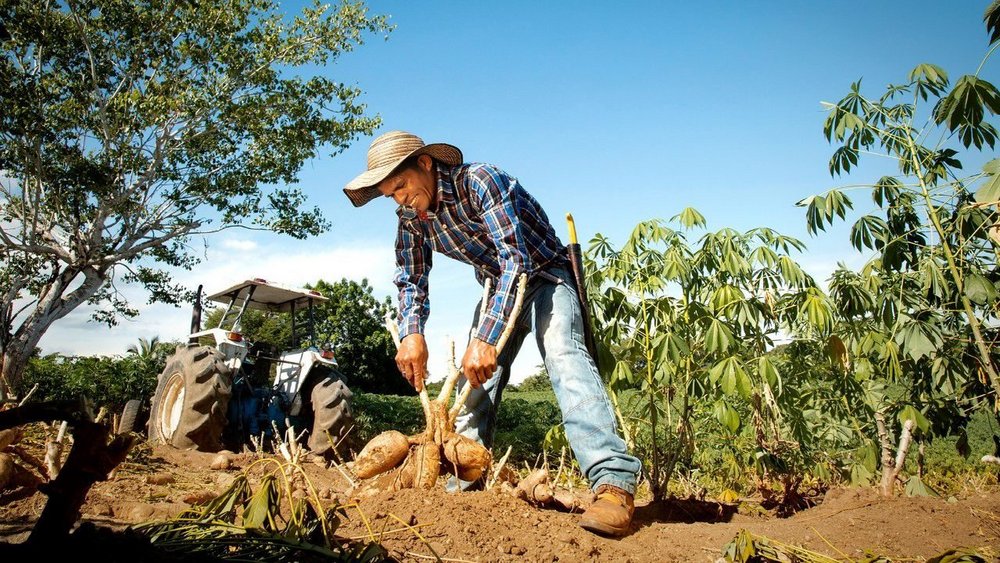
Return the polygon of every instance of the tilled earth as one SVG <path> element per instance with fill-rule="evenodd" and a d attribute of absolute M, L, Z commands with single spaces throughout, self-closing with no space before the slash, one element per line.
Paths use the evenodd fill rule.
<path fill-rule="evenodd" d="M 395 559 L 407 561 L 627 561 L 636 562 L 715 561 L 742 528 L 781 543 L 795 545 L 839 559 L 879 554 L 902 560 L 921 561 L 956 547 L 974 548 L 993 557 L 1000 555 L 1000 492 L 971 492 L 960 498 L 882 498 L 869 489 L 841 489 L 829 491 L 819 505 L 781 520 L 760 512 L 755 516 L 734 512 L 734 507 L 708 501 L 676 500 L 656 505 L 639 499 L 631 534 L 621 539 L 600 538 L 576 526 L 579 515 L 538 508 L 494 490 L 450 494 L 441 489 L 358 494 L 341 472 L 317 462 L 304 464 L 311 483 L 330 502 L 344 505 L 348 516 L 337 531 L 342 537 L 380 542 Z M 187 507 L 225 490 L 254 457 L 248 454 L 231 456 L 233 464 L 229 469 L 211 470 L 215 455 L 142 444 L 110 479 L 94 485 L 83 508 L 83 521 L 119 531 L 130 524 L 172 518 Z M 0 495 L 0 539 L 11 546 L 24 540 L 47 499 L 43 494 L 20 495 L 7 491 Z M 118 561 L 109 542 L 102 553 L 90 553 L 91 560 Z"/>

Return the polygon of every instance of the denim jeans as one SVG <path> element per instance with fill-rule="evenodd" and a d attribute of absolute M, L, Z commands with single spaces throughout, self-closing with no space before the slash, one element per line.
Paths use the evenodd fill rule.
<path fill-rule="evenodd" d="M 560 283 L 537 276 L 529 281 L 517 323 L 497 361 L 498 366 L 492 377 L 480 388 L 472 390 L 463 414 L 457 419 L 457 432 L 480 442 L 488 448 L 492 448 L 497 410 L 510 374 L 510 367 L 529 331 L 533 333 L 560 407 L 567 438 L 584 475 L 594 489 L 603 484 L 611 484 L 634 494 L 640 461 L 626 451 L 626 446 L 618 431 L 616 419 L 606 391 L 595 364 L 585 346 L 581 310 L 571 274 L 561 267 L 548 270 Z M 453 476 L 446 487 L 451 491 L 468 488 L 472 483 L 457 481 Z M 473 319 L 473 332 L 478 325 L 479 306 Z"/>

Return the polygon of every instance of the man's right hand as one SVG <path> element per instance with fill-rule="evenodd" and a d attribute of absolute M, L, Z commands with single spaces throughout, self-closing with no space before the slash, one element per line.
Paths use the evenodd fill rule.
<path fill-rule="evenodd" d="M 423 390 L 428 358 L 428 351 L 423 334 L 413 333 L 405 337 L 401 342 L 395 358 L 398 368 L 403 376 L 418 392 Z"/>

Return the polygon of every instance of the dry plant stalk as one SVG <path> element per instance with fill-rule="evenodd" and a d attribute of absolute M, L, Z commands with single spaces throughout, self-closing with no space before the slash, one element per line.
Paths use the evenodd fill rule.
<path fill-rule="evenodd" d="M 62 467 L 62 454 L 64 446 L 64 439 L 68 425 L 67 421 L 61 421 L 57 432 L 55 438 L 48 438 L 45 445 L 46 449 L 45 460 L 48 475 L 50 479 L 56 478 Z"/>
<path fill-rule="evenodd" d="M 423 432 L 409 437 L 393 430 L 382 433 L 369 441 L 356 458 L 353 469 L 358 478 L 369 478 L 396 469 L 395 477 L 392 482 L 392 488 L 432 488 L 442 472 L 450 473 L 465 481 L 477 481 L 492 463 L 492 455 L 483 445 L 455 432 L 455 423 L 473 387 L 467 383 L 453 405 L 449 409 L 449 400 L 462 373 L 455 363 L 455 347 L 452 341 L 450 346 L 449 373 L 437 398 L 431 401 L 425 388 L 420 391 L 421 404 L 427 424 Z M 527 283 L 527 274 L 520 275 L 510 319 L 496 346 L 498 355 L 512 332 L 522 306 Z M 386 324 L 398 348 L 400 343 L 397 326 L 387 315 Z M 488 279 L 484 289 L 483 306 L 490 296 L 490 285 Z"/>

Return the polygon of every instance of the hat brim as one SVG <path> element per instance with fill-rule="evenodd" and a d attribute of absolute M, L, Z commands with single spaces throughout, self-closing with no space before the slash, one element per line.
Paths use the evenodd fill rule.
<path fill-rule="evenodd" d="M 436 160 L 451 166 L 457 166 L 463 162 L 462 152 L 455 146 L 444 143 L 435 143 L 422 146 L 388 164 L 365 171 L 350 181 L 344 188 L 345 193 L 355 207 L 360 207 L 381 195 L 377 187 L 379 183 L 394 172 L 406 159 L 423 154 L 428 154 Z"/>

